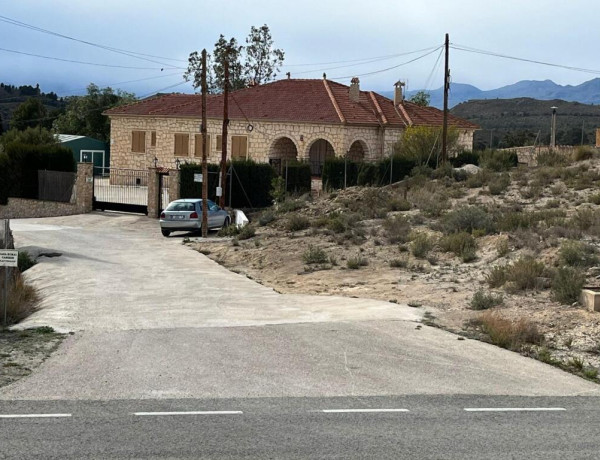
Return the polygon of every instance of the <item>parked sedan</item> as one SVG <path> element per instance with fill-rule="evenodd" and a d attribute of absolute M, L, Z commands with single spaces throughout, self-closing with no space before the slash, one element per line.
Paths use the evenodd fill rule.
<path fill-rule="evenodd" d="M 202 224 L 202 199 L 180 199 L 170 203 L 165 210 L 161 213 L 160 220 L 161 234 L 166 237 L 173 231 L 197 231 L 201 230 Z M 208 229 L 215 229 L 228 226 L 231 221 L 228 212 L 222 209 L 215 203 L 208 199 Z"/>

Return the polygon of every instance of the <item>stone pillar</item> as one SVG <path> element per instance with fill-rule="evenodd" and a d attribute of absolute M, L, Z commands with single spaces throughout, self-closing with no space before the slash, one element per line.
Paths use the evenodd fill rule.
<path fill-rule="evenodd" d="M 154 218 L 158 218 L 159 204 L 158 190 L 159 186 L 159 174 L 157 168 L 152 167 L 149 168 L 148 181 L 148 185 L 147 189 L 148 193 L 148 217 Z"/>
<path fill-rule="evenodd" d="M 180 199 L 180 171 L 176 169 L 171 169 L 169 172 L 169 200 L 174 201 Z"/>
<path fill-rule="evenodd" d="M 92 211 L 93 207 L 93 163 L 77 163 L 77 174 L 75 186 L 76 192 L 75 194 L 76 198 L 76 205 L 78 213 L 88 213 Z"/>

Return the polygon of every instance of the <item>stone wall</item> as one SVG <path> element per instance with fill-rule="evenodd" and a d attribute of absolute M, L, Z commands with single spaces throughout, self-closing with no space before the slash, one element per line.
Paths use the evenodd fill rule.
<path fill-rule="evenodd" d="M 7 205 L 0 205 L 0 219 L 34 218 L 49 217 L 87 213 L 92 211 L 93 189 L 93 164 L 89 163 L 79 163 L 77 169 L 77 176 L 74 188 L 74 192 L 70 203 L 17 198 L 9 198 Z"/>
<path fill-rule="evenodd" d="M 525 146 L 523 147 L 516 147 L 505 149 L 498 149 L 500 150 L 517 152 L 518 162 L 532 166 L 537 166 L 537 156 L 541 154 L 547 154 L 550 150 L 550 146 Z M 575 147 L 571 146 L 555 146 L 554 151 L 562 155 L 572 157 L 575 151 Z"/>
<path fill-rule="evenodd" d="M 319 139 L 326 139 L 332 146 L 337 156 L 343 156 L 358 139 L 366 149 L 364 156 L 366 160 L 373 161 L 389 155 L 402 133 L 402 129 L 373 127 L 352 127 L 340 125 L 301 123 L 284 123 L 257 121 L 252 121 L 252 130 L 248 131 L 248 122 L 241 120 L 231 120 L 229 127 L 228 152 L 231 152 L 231 136 L 246 136 L 248 140 L 248 158 L 258 162 L 268 162 L 269 158 L 277 157 L 275 152 L 276 142 L 283 137 L 287 137 L 296 148 L 298 160 L 308 160 L 311 146 Z M 172 118 L 111 116 L 111 166 L 115 168 L 146 169 L 154 166 L 155 156 L 159 167 L 173 168 L 177 159 L 183 162 L 201 162 L 201 156 L 196 156 L 194 136 L 199 133 L 200 120 L 193 118 Z M 210 139 L 208 162 L 219 163 L 221 158 L 221 151 L 217 150 L 217 136 L 221 134 L 222 121 L 217 119 L 209 119 L 207 129 Z M 183 157 L 174 155 L 175 134 L 189 134 L 189 156 Z M 146 153 L 132 152 L 132 131 L 146 131 Z M 279 157 L 290 158 L 290 146 L 289 142 Z M 156 146 L 151 145 L 152 131 L 156 132 Z"/>

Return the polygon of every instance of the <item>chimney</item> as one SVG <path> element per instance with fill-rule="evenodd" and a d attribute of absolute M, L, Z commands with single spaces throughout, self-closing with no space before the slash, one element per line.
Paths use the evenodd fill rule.
<path fill-rule="evenodd" d="M 395 89 L 394 90 L 394 105 L 397 106 L 403 102 L 404 98 L 403 89 L 405 85 L 405 83 L 401 81 L 399 81 L 394 84 Z"/>
<path fill-rule="evenodd" d="M 360 94 L 359 81 L 358 77 L 353 77 L 351 80 L 351 84 L 349 90 L 349 97 L 351 101 L 351 102 L 358 103 Z"/>

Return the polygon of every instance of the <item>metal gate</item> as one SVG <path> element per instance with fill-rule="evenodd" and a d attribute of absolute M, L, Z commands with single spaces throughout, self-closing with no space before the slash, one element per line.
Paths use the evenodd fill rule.
<path fill-rule="evenodd" d="M 110 210 L 148 214 L 148 182 L 149 174 L 148 170 L 117 169 L 113 168 L 94 167 L 94 187 L 93 208 L 101 210 Z"/>

